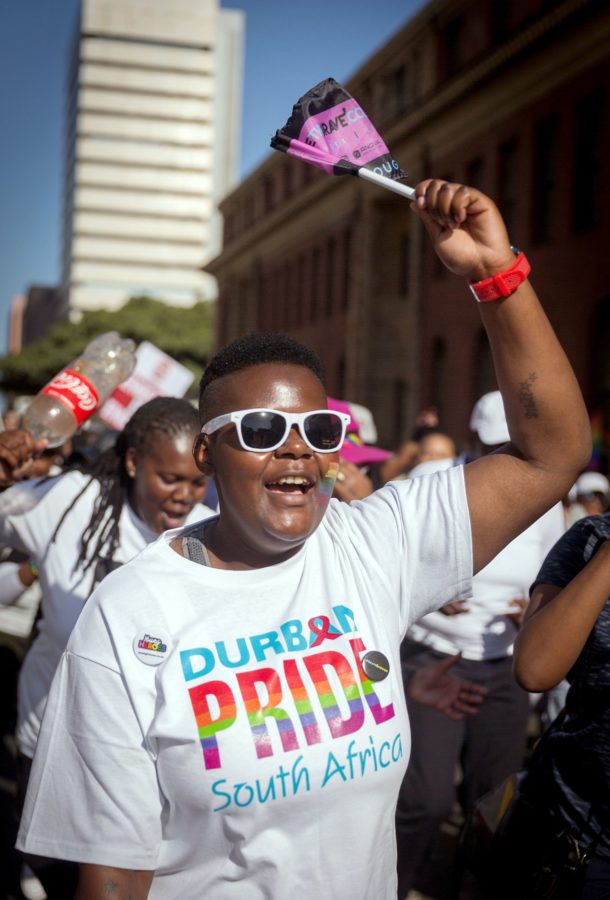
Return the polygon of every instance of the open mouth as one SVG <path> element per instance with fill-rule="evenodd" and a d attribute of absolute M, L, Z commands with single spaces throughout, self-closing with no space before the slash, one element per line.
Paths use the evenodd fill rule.
<path fill-rule="evenodd" d="M 179 513 L 175 512 L 164 511 L 163 515 L 170 528 L 178 527 L 182 525 L 185 521 L 188 513 L 182 512 Z"/>
<path fill-rule="evenodd" d="M 270 482 L 265 485 L 266 489 L 274 493 L 297 494 L 305 494 L 313 488 L 314 482 L 310 479 L 304 476 L 285 476 L 274 482 Z"/>

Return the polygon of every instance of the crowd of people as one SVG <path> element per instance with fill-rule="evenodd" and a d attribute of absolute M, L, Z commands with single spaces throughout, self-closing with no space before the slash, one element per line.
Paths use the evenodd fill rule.
<path fill-rule="evenodd" d="M 10 603 L 31 578 L 41 586 L 41 612 L 18 679 L 18 846 L 51 900 L 210 898 L 221 900 L 320 896 L 321 900 L 403 900 L 417 880 L 456 798 L 466 818 L 482 796 L 523 765 L 533 693 L 547 697 L 560 685 L 562 713 L 544 734 L 522 794 L 543 807 L 551 846 L 568 831 L 583 855 L 566 900 L 610 898 L 610 841 L 605 832 L 608 774 L 606 683 L 610 683 L 604 612 L 610 589 L 606 558 L 610 536 L 607 483 L 600 472 L 586 472 L 591 450 L 587 413 L 573 373 L 526 275 L 490 303 L 489 292 L 516 263 L 500 213 L 490 199 L 472 188 L 431 179 L 418 185 L 413 207 L 443 265 L 481 291 L 480 314 L 491 344 L 498 389 L 478 400 L 469 423 L 476 443 L 459 449 L 432 408 L 422 409 L 410 438 L 392 452 L 378 447 L 373 418 L 364 407 L 328 396 L 316 353 L 284 334 L 253 333 L 219 350 L 201 377 L 198 413 L 188 401 L 161 397 L 142 406 L 106 451 L 46 475 L 38 469 L 47 449 L 19 427 L 0 432 L 0 543 L 24 555 L 11 571 L 13 586 L 0 599 Z M 456 855 L 446 874 L 455 898 L 497 900 L 509 879 L 491 893 Z M 530 891 L 541 860 L 524 850 L 509 896 L 545 898 Z"/>

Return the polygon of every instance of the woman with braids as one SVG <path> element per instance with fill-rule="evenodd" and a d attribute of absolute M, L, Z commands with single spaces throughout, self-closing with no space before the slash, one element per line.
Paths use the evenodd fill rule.
<path fill-rule="evenodd" d="M 25 658 L 19 675 L 17 736 L 20 788 L 25 790 L 49 689 L 58 663 L 71 632 L 91 592 L 107 573 L 131 559 L 164 530 L 202 519 L 212 511 L 201 505 L 207 478 L 196 466 L 192 454 L 193 440 L 199 429 L 197 412 L 187 400 L 156 397 L 137 410 L 111 447 L 86 469 L 66 471 L 57 477 L 23 482 L 0 494 L 0 543 L 25 552 L 38 569 L 42 595 L 42 612 L 37 634 Z M 52 861 L 37 861 L 33 865 L 49 896 L 66 900 L 72 895 L 67 884 L 74 875 Z M 124 595 L 120 601 L 128 605 L 130 598 Z"/>
<path fill-rule="evenodd" d="M 400 668 L 400 642 L 410 623 L 450 600 L 468 597 L 472 574 L 565 494 L 590 456 L 588 419 L 574 375 L 528 281 L 523 256 L 515 258 L 497 207 L 477 190 L 432 179 L 417 185 L 414 207 L 442 261 L 453 273 L 473 280 L 488 333 L 512 440 L 493 455 L 424 478 L 391 482 L 352 505 L 331 499 L 347 417 L 327 408 L 319 361 L 309 349 L 282 335 L 251 335 L 221 350 L 206 369 L 200 387 L 201 432 L 193 450 L 201 472 L 215 477 L 220 512 L 204 522 L 166 533 L 100 585 L 73 632 L 52 686 L 17 844 L 22 850 L 81 862 L 78 900 L 200 900 L 286 900 L 396 900 L 395 805 L 409 753 L 409 727 Z"/>

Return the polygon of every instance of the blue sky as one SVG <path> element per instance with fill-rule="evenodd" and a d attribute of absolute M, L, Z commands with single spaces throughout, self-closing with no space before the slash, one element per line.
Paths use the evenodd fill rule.
<path fill-rule="evenodd" d="M 0 353 L 5 352 L 8 311 L 12 295 L 25 291 L 31 283 L 57 284 L 61 246 L 61 201 L 63 186 L 63 139 L 67 58 L 80 0 L 0 0 L 0 115 L 2 138 L 0 142 Z M 287 119 L 297 98 L 328 75 L 344 81 L 424 4 L 425 0 L 381 0 L 362 7 L 352 0 L 311 0 L 302 4 L 280 0 L 221 0 L 221 6 L 244 9 L 246 18 L 241 175 L 246 175 L 269 154 L 269 138 Z"/>

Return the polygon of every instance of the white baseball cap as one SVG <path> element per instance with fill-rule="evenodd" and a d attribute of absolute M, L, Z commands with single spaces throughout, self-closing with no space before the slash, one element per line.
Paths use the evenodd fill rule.
<path fill-rule="evenodd" d="M 358 403 L 349 401 L 349 406 L 353 415 L 357 420 L 359 425 L 360 435 L 365 444 L 375 444 L 378 439 L 378 434 L 372 412 L 366 407 Z"/>
<path fill-rule="evenodd" d="M 470 429 L 476 433 L 483 444 L 490 446 L 502 444 L 510 440 L 501 391 L 493 391 L 482 396 L 475 405 L 472 412 L 470 422 Z"/>
<path fill-rule="evenodd" d="M 606 496 L 610 494 L 610 483 L 604 475 L 598 472 L 586 472 L 580 475 L 575 484 L 575 490 L 577 497 L 590 493 L 600 493 Z"/>

